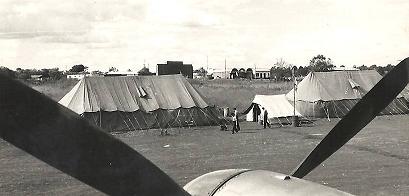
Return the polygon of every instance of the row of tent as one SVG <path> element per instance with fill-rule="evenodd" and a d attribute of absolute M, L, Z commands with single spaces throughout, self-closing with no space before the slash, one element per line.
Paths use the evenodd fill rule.
<path fill-rule="evenodd" d="M 362 71 L 345 71 L 323 72 L 310 72 L 296 87 L 286 94 L 276 95 L 256 95 L 251 105 L 245 112 L 247 121 L 257 121 L 257 115 L 259 111 L 263 106 L 268 112 L 268 118 L 285 123 L 291 121 L 291 117 L 295 114 L 296 116 L 308 118 L 341 118 L 349 112 L 352 108 L 382 77 L 379 73 L 374 70 L 366 70 Z M 403 94 L 409 92 L 406 88 L 392 102 L 379 114 L 384 115 L 405 114 L 409 113 L 408 103 Z"/>
<path fill-rule="evenodd" d="M 138 130 L 144 129 L 178 127 L 203 126 L 220 125 L 224 123 L 216 107 L 208 104 L 197 90 L 181 75 L 164 75 L 160 76 L 130 76 L 108 77 L 86 77 L 80 81 L 58 102 L 81 115 L 92 123 L 109 131 Z M 287 94 L 277 95 L 256 95 L 250 107 L 244 112 L 248 121 L 257 121 L 260 108 L 264 107 L 268 112 L 268 118 L 287 121 L 294 113 L 298 116 L 305 117 L 331 118 L 344 116 L 382 77 L 375 71 L 367 71 L 310 72 L 295 88 L 295 108 L 294 104 L 294 89 Z M 409 113 L 407 102 L 401 93 L 381 114 L 404 114 Z"/>

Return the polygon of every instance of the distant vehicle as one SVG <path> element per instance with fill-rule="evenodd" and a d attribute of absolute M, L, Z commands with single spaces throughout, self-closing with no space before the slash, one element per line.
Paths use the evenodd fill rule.
<path fill-rule="evenodd" d="M 0 76 L 0 119 L 1 123 L 0 136 L 5 140 L 29 153 L 50 165 L 105 193 L 109 195 L 209 195 L 260 195 L 351 195 L 344 192 L 312 182 L 301 179 L 339 149 L 363 128 L 399 94 L 409 81 L 409 57 L 400 63 L 372 88 L 330 132 L 290 175 L 261 170 L 234 169 L 211 172 L 195 179 L 182 188 L 156 166 L 137 152 L 119 140 L 89 124 L 75 113 L 19 82 Z"/>

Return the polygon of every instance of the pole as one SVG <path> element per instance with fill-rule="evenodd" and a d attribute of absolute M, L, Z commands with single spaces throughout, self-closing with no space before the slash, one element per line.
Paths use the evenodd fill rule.
<path fill-rule="evenodd" d="M 206 71 L 208 72 L 209 67 L 208 66 L 208 54 L 206 57 L 206 64 L 207 66 Z"/>
<path fill-rule="evenodd" d="M 225 68 L 225 77 L 227 80 L 227 72 L 226 61 L 226 57 L 224 62 Z"/>
<path fill-rule="evenodd" d="M 294 66 L 292 69 L 293 86 L 293 125 L 294 127 L 298 127 L 299 125 L 298 120 L 298 116 L 296 116 L 296 87 L 297 89 L 296 82 L 295 71 L 296 67 Z"/>
<path fill-rule="evenodd" d="M 254 74 L 254 77 L 256 80 L 257 76 L 256 78 L 257 70 L 257 66 L 258 65 L 254 64 L 254 70 L 252 74 Z M 253 77 L 253 76 L 252 75 L 252 77 Z"/>
<path fill-rule="evenodd" d="M 293 108 L 293 115 L 295 118 L 296 113 L 295 115 L 295 107 L 296 101 L 295 103 L 296 95 L 296 86 L 295 79 L 294 66 L 292 70 L 293 86 L 293 90 L 294 88 L 293 93 L 293 103 L 294 107 Z"/>
<path fill-rule="evenodd" d="M 206 55 L 206 71 L 204 75 L 206 76 L 204 76 L 207 80 L 207 76 L 209 72 L 208 61 L 208 55 Z"/>

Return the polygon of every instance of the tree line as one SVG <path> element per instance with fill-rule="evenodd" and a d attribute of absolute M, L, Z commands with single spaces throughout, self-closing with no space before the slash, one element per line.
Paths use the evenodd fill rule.
<path fill-rule="evenodd" d="M 282 59 L 277 60 L 277 62 L 271 67 L 270 72 L 270 79 L 277 81 L 287 81 L 291 79 L 293 72 L 296 77 L 305 77 L 308 73 L 312 71 L 317 72 L 328 72 L 334 70 L 335 66 L 331 58 L 328 58 L 321 54 L 313 57 L 310 61 L 308 66 L 300 66 L 298 67 L 294 65 L 290 64 L 286 62 Z M 246 69 L 242 68 L 241 69 L 233 68 L 230 72 L 230 78 L 236 79 L 241 78 L 250 79 L 254 78 L 253 71 L 251 68 Z M 386 66 L 382 66 L 372 65 L 368 67 L 364 65 L 360 66 L 352 66 L 355 68 L 362 70 L 375 70 L 383 76 L 388 72 L 393 69 L 394 65 L 389 64 Z M 204 68 L 201 68 L 199 72 L 203 72 Z M 340 67 L 346 67 L 341 65 Z"/>
<path fill-rule="evenodd" d="M 10 77 L 10 78 L 14 78 L 22 80 L 28 80 L 32 79 L 32 76 L 40 76 L 44 80 L 59 80 L 64 77 L 68 74 L 72 74 L 79 73 L 89 74 L 88 69 L 88 67 L 81 64 L 80 64 L 72 66 L 68 71 L 63 71 L 58 68 L 45 69 L 27 69 L 17 68 L 15 71 L 3 66 L 0 66 L 0 75 L 4 75 Z M 153 75 L 153 73 L 149 71 L 149 69 L 145 67 L 142 68 L 142 69 L 138 71 L 138 75 Z M 91 71 L 92 75 L 104 75 L 105 73 L 101 71 Z M 114 67 L 110 67 L 108 71 L 116 72 L 119 70 L 118 69 Z M 131 72 L 130 68 L 127 72 Z"/>
<path fill-rule="evenodd" d="M 40 75 L 44 78 L 46 78 L 52 80 L 57 80 L 61 79 L 64 75 L 62 71 L 59 70 L 59 68 L 43 69 L 38 70 L 36 69 L 27 69 L 17 68 L 16 71 L 10 70 L 9 68 L 0 66 L 0 73 L 1 75 L 5 75 L 12 78 L 18 78 L 16 79 L 26 80 L 30 79 L 34 75 Z"/>
<path fill-rule="evenodd" d="M 281 81 L 289 80 L 292 76 L 293 69 L 296 77 L 305 77 L 310 71 L 323 72 L 332 71 L 335 67 L 335 66 L 331 58 L 328 58 L 321 54 L 319 54 L 311 59 L 308 66 L 300 66 L 298 67 L 289 63 L 282 59 L 280 59 L 270 68 L 270 80 Z M 81 64 L 73 66 L 65 73 L 58 68 L 44 69 L 27 69 L 17 68 L 15 72 L 6 67 L 0 66 L 0 74 L 23 80 L 29 80 L 34 75 L 40 75 L 47 80 L 58 80 L 64 77 L 64 74 L 73 73 L 87 73 L 88 67 Z M 244 68 L 236 69 L 238 68 L 233 68 L 230 72 L 228 77 L 236 79 L 241 78 L 250 79 L 254 79 L 253 69 L 251 68 L 244 69 Z M 389 64 L 385 66 L 370 65 L 369 67 L 364 65 L 360 66 L 353 66 L 360 70 L 376 70 L 382 75 L 383 75 L 390 71 L 395 66 Z M 153 75 L 154 73 L 150 72 L 148 68 L 144 67 L 138 71 L 138 75 Z M 194 73 L 198 73 L 199 76 L 205 77 L 207 76 L 207 72 L 203 67 L 197 70 L 194 70 Z M 93 71 L 92 75 L 103 75 L 105 72 L 97 71 Z M 114 67 L 110 67 L 108 71 L 117 73 L 118 69 Z M 132 72 L 129 68 L 127 72 Z"/>

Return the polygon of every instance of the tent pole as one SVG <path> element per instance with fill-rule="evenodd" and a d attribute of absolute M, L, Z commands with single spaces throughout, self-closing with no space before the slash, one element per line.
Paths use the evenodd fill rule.
<path fill-rule="evenodd" d="M 296 117 L 296 90 L 297 86 L 296 85 L 296 81 L 295 72 L 296 66 L 293 66 L 292 70 L 293 86 L 293 107 L 294 105 L 293 110 L 293 125 L 294 127 L 298 127 L 299 126 L 298 117 L 297 115 Z"/>

